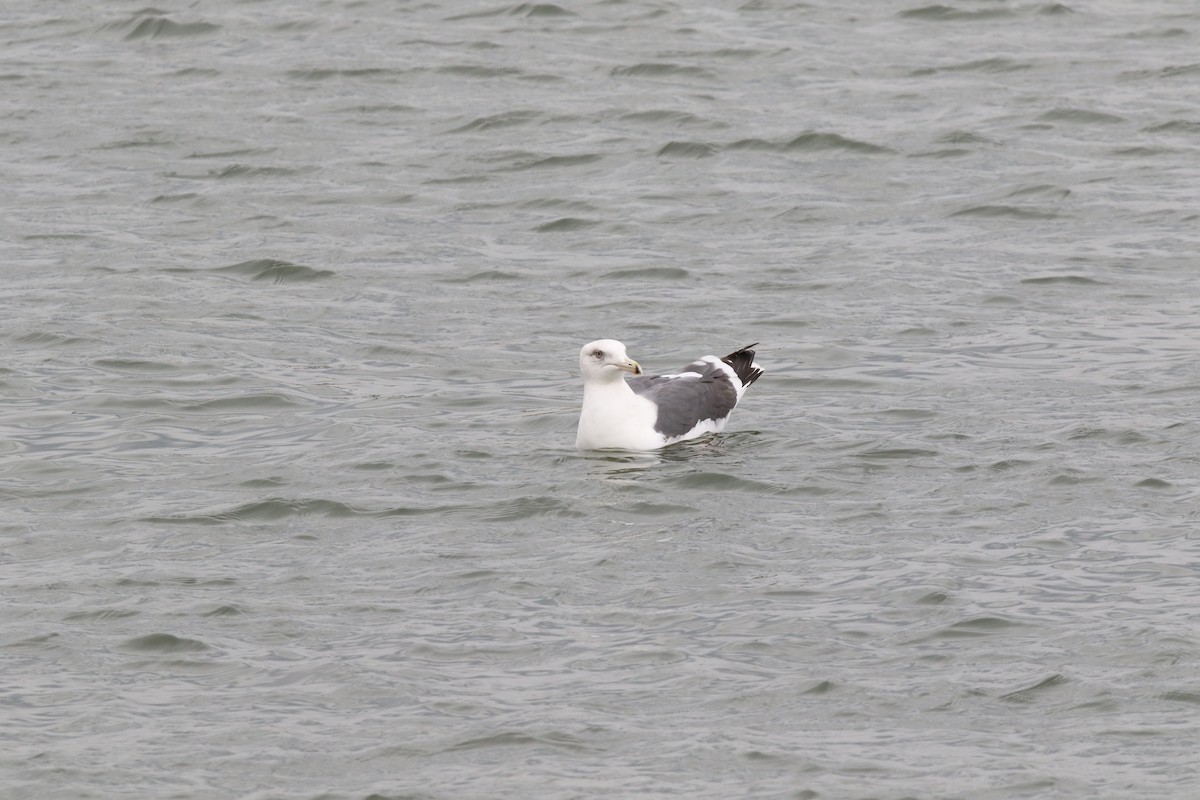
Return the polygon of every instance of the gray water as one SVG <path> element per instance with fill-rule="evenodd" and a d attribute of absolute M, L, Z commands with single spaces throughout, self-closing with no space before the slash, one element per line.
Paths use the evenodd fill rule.
<path fill-rule="evenodd" d="M 1197 255 L 1200 238 L 1200 10 L 1185 2 L 922 0 L 667 2 L 339 2 L 73 3 L 9 3 L 0 18 L 0 511 L 0 795 L 4 798 L 1193 798 L 1200 789 L 1200 456 Z M 756 341 L 765 370 L 722 436 L 643 456 L 575 452 L 578 347 L 594 337 L 620 338 L 651 373 Z"/>

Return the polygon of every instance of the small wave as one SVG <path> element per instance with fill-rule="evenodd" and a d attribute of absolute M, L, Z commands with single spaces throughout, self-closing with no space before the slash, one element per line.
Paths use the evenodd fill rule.
<path fill-rule="evenodd" d="M 521 209 L 551 210 L 596 213 L 600 210 L 592 203 L 577 199 L 566 199 L 555 197 L 542 197 L 532 199 L 520 204 Z"/>
<path fill-rule="evenodd" d="M 1170 154 L 1178 152 L 1171 148 L 1140 146 L 1125 147 L 1115 148 L 1109 151 L 1111 155 L 1122 157 L 1147 158 Z"/>
<path fill-rule="evenodd" d="M 683 158 L 694 159 L 711 157 L 718 152 L 715 146 L 703 142 L 683 141 L 671 141 L 659 149 L 656 155 L 661 158 Z"/>
<path fill-rule="evenodd" d="M 799 389 L 812 390 L 839 391 L 862 391 L 875 390 L 880 386 L 877 382 L 860 379 L 848 378 L 825 378 L 815 377 L 785 378 L 779 377 L 775 381 L 783 381 L 785 385 Z"/>
<path fill-rule="evenodd" d="M 250 147 L 208 152 L 194 152 L 185 157 L 188 159 L 203 159 L 212 158 L 226 160 L 234 158 L 241 158 L 268 155 L 277 149 L 273 147 Z"/>
<path fill-rule="evenodd" d="M 674 504 L 639 501 L 624 509 L 628 513 L 641 517 L 647 517 L 664 516 L 671 517 L 681 514 L 695 514 L 699 511 L 694 507 Z"/>
<path fill-rule="evenodd" d="M 1008 197 L 1023 197 L 1032 196 L 1047 197 L 1052 199 L 1061 200 L 1065 199 L 1070 196 L 1072 190 L 1050 184 L 1038 184 L 1035 185 L 1017 188 L 1006 195 Z"/>
<path fill-rule="evenodd" d="M 580 752 L 595 749 L 587 741 L 564 731 L 550 731 L 538 734 L 521 731 L 501 731 L 496 733 L 463 739 L 446 746 L 446 752 L 451 752 L 496 747 L 531 746 L 538 748 L 551 747 L 572 752 Z"/>
<path fill-rule="evenodd" d="M 17 344 L 41 347 L 63 347 L 93 342 L 91 338 L 66 335 L 45 331 L 32 331 L 11 338 Z"/>
<path fill-rule="evenodd" d="M 215 78 L 221 74 L 220 70 L 211 68 L 191 67 L 186 68 L 182 68 L 170 73 L 172 77 L 177 77 L 186 78 L 190 77 Z"/>
<path fill-rule="evenodd" d="M 221 29 L 219 25 L 203 22 L 178 23 L 165 16 L 154 13 L 140 13 L 128 19 L 104 24 L 98 27 L 101 32 L 112 31 L 122 33 L 125 40 L 150 39 L 166 37 L 185 37 L 211 34 Z"/>
<path fill-rule="evenodd" d="M 144 133 L 128 139 L 117 139 L 103 144 L 98 147 L 99 150 L 116 150 L 140 147 L 158 147 L 170 145 L 174 143 L 172 139 L 157 133 Z"/>
<path fill-rule="evenodd" d="M 974 151 L 963 148 L 945 148 L 941 149 L 914 153 L 908 157 L 915 158 L 936 158 L 941 159 L 956 158 L 971 155 Z"/>
<path fill-rule="evenodd" d="M 539 169 L 554 169 L 584 165 L 598 161 L 604 156 L 589 153 L 585 154 L 554 156 L 539 158 L 530 162 L 513 165 L 505 168 L 506 171 L 521 171 Z"/>
<path fill-rule="evenodd" d="M 1193 33 L 1186 28 L 1174 27 L 1167 27 L 1165 28 L 1153 28 L 1134 31 L 1129 33 L 1121 34 L 1122 38 L 1138 40 L 1143 39 L 1180 38 L 1190 37 Z"/>
<path fill-rule="evenodd" d="M 835 682 L 827 680 L 821 680 L 806 688 L 798 690 L 801 695 L 814 695 L 818 696 L 828 694 L 836 690 L 839 686 Z"/>
<path fill-rule="evenodd" d="M 101 358 L 92 362 L 95 367 L 121 373 L 152 373 L 173 372 L 179 369 L 178 365 L 144 359 L 114 358 Z"/>
<path fill-rule="evenodd" d="M 150 200 L 151 203 L 190 203 L 196 206 L 202 206 L 210 204 L 212 202 L 200 194 L 193 192 L 183 192 L 185 193 L 157 195 Z"/>
<path fill-rule="evenodd" d="M 1161 695 L 1161 699 L 1172 702 L 1182 702 L 1194 705 L 1200 705 L 1200 692 L 1172 690 L 1165 692 Z"/>
<path fill-rule="evenodd" d="M 643 123 L 659 123 L 672 128 L 696 128 L 711 129 L 728 128 L 726 123 L 702 118 L 690 113 L 664 109 L 654 109 L 623 114 L 619 119 L 624 122 Z"/>
<path fill-rule="evenodd" d="M 1179 133 L 1191 136 L 1200 135 L 1200 122 L 1189 120 L 1173 120 L 1168 122 L 1152 126 L 1144 129 L 1145 132 L 1154 133 Z"/>
<path fill-rule="evenodd" d="M 307 68 L 303 69 L 293 69 L 286 72 L 286 76 L 293 79 L 312 81 L 321 81 L 344 78 L 354 79 L 386 77 L 391 78 L 403 76 L 410 71 L 405 69 L 383 68 L 360 68 L 346 69 L 324 68 Z"/>
<path fill-rule="evenodd" d="M 1068 679 L 1060 674 L 1053 674 L 1034 685 L 1007 693 L 1000 696 L 1001 701 L 1012 703 L 1032 703 L 1045 691 L 1068 683 Z"/>
<path fill-rule="evenodd" d="M 974 636 L 985 636 L 1007 631 L 1014 628 L 1022 627 L 1022 623 L 999 617 L 978 617 L 957 622 L 945 627 L 940 632 L 942 636 L 949 637 Z"/>
<path fill-rule="evenodd" d="M 564 217 L 539 225 L 533 229 L 537 232 L 563 232 L 587 229 L 599 225 L 597 221 L 571 217 Z"/>
<path fill-rule="evenodd" d="M 438 68 L 436 72 L 440 74 L 469 78 L 481 78 L 485 79 L 503 77 L 514 77 L 526 75 L 523 71 L 517 68 L 509 67 L 494 67 L 482 65 L 462 64 L 464 65 L 451 65 Z"/>
<path fill-rule="evenodd" d="M 975 21 L 989 19 L 1010 17 L 1014 16 L 1014 12 L 1008 9 L 992 9 L 964 10 L 951 6 L 936 4 L 905 10 L 897 15 L 902 18 L 935 21 Z"/>
<path fill-rule="evenodd" d="M 522 520 L 546 516 L 579 518 L 586 515 L 569 504 L 554 497 L 542 496 L 528 496 L 495 504 L 487 509 L 480 517 L 486 521 L 498 522 Z"/>
<path fill-rule="evenodd" d="M 960 130 L 955 130 L 939 136 L 935 141 L 939 143 L 946 144 L 964 145 L 971 144 L 993 144 L 992 140 L 979 134 L 970 131 Z"/>
<path fill-rule="evenodd" d="M 1157 79 L 1182 77 L 1190 77 L 1200 74 L 1200 63 L 1179 65 L 1156 69 L 1138 70 L 1123 73 L 1121 77 L 1128 79 Z"/>
<path fill-rule="evenodd" d="M 63 645 L 59 633 L 47 633 L 5 643 L 2 648 L 11 650 L 53 651 L 62 649 Z"/>
<path fill-rule="evenodd" d="M 511 6 L 506 6 L 447 17 L 447 21 L 454 21 L 501 16 L 542 17 L 573 17 L 577 15 L 573 12 L 553 3 L 522 3 Z"/>
<path fill-rule="evenodd" d="M 789 151 L 811 152 L 836 151 L 870 154 L 895 153 L 892 149 L 867 142 L 848 138 L 835 133 L 806 132 L 785 141 L 775 141 L 758 138 L 743 139 L 728 145 L 729 149 L 740 150 Z"/>
<path fill-rule="evenodd" d="M 1033 63 L 1002 57 L 993 57 L 943 66 L 922 68 L 913 71 L 912 76 L 926 76 L 946 72 L 971 72 L 994 73 L 1007 73 L 1027 70 L 1033 67 Z"/>
<path fill-rule="evenodd" d="M 926 449 L 911 448 L 876 448 L 853 454 L 859 458 L 885 460 L 906 460 L 916 458 L 927 458 L 939 455 L 939 451 Z"/>
<path fill-rule="evenodd" d="M 69 614 L 64 617 L 64 621 L 85 621 L 100 620 L 121 619 L 137 615 L 141 612 L 130 610 L 105 608 L 91 611 L 79 612 Z"/>
<path fill-rule="evenodd" d="M 448 133 L 456 133 L 486 131 L 502 128 L 513 127 L 527 124 L 542 116 L 539 112 L 531 111 L 511 111 L 498 114 L 477 118 L 461 126 L 451 129 Z"/>
<path fill-rule="evenodd" d="M 337 518 L 360 516 L 365 513 L 343 503 L 321 499 L 299 500 L 288 500 L 280 498 L 271 498 L 244 504 L 228 511 L 206 514 L 190 514 L 150 517 L 142 521 L 160 524 L 166 523 L 215 525 L 230 522 L 260 522 L 273 521 L 296 516 L 325 516 Z"/>
<path fill-rule="evenodd" d="M 707 69 L 695 66 L 663 62 L 647 62 L 625 67 L 617 67 L 612 69 L 610 74 L 616 77 L 661 78 L 684 78 L 711 81 L 716 80 L 716 76 Z"/>
<path fill-rule="evenodd" d="M 222 605 L 203 613 L 202 617 L 215 617 L 238 616 L 246 613 L 243 609 L 234 605 Z"/>
<path fill-rule="evenodd" d="M 207 644 L 198 640 L 180 637 L 165 633 L 155 633 L 127 640 L 120 645 L 121 649 L 132 652 L 164 654 L 173 654 L 187 652 L 199 652 L 211 649 Z"/>
<path fill-rule="evenodd" d="M 264 166 L 255 166 L 243 164 L 232 164 L 224 168 L 209 172 L 206 177 L 221 179 L 240 177 L 287 177 L 300 175 L 312 170 L 307 167 L 299 168 Z"/>
<path fill-rule="evenodd" d="M 308 517 L 313 516 L 337 518 L 346 518 L 361 516 L 365 513 L 343 502 L 320 499 L 292 500 L 273 498 L 247 504 L 220 514 L 213 515 L 213 519 L 219 521 L 261 521 L 276 520 L 291 517 Z"/>
<path fill-rule="evenodd" d="M 394 103 L 380 103 L 376 104 L 363 104 L 348 106 L 344 110 L 348 112 L 367 115 L 374 114 L 385 114 L 390 115 L 399 113 L 402 114 L 411 113 L 419 110 L 418 108 L 410 105 Z"/>
<path fill-rule="evenodd" d="M 109 397 L 96 400 L 95 406 L 101 408 L 172 413 L 184 413 L 201 415 L 252 414 L 293 409 L 304 405 L 302 401 L 281 392 L 258 392 L 246 394 L 237 394 L 200 400 L 183 399 L 167 395 Z"/>
<path fill-rule="evenodd" d="M 1058 108 L 1043 113 L 1036 118 L 1044 122 L 1065 122 L 1083 124 L 1114 124 L 1126 121 L 1124 117 L 1115 114 L 1075 108 Z"/>
<path fill-rule="evenodd" d="M 667 479 L 667 482 L 680 488 L 716 491 L 736 491 L 754 494 L 773 494 L 777 492 L 777 487 L 769 484 L 728 474 L 713 472 L 697 472 Z"/>
<path fill-rule="evenodd" d="M 525 277 L 516 273 L 491 269 L 473 273 L 463 277 L 457 277 L 442 279 L 442 283 L 460 284 L 471 283 L 505 281 L 521 280 Z"/>
<path fill-rule="evenodd" d="M 233 523 L 254 523 L 273 522 L 294 517 L 354 518 L 359 517 L 381 519 L 385 518 L 436 515 L 468 511 L 495 511 L 493 506 L 480 507 L 460 505 L 421 506 L 400 506 L 378 510 L 359 508 L 343 502 L 316 498 L 296 500 L 276 497 L 246 503 L 225 511 L 190 513 L 145 517 L 139 521 L 155 524 L 172 524 L 209 526 Z"/>
<path fill-rule="evenodd" d="M 985 204 L 967 208 L 951 213 L 950 217 L 972 217 L 1005 218 L 1028 220 L 1039 220 L 1054 219 L 1060 217 L 1058 213 L 1050 211 L 1033 209 L 1001 204 Z"/>
<path fill-rule="evenodd" d="M 275 284 L 304 282 L 322 279 L 336 274 L 329 270 L 317 269 L 276 259 L 255 259 L 211 270 L 215 272 L 230 273 L 244 276 L 256 281 L 268 281 Z"/>
<path fill-rule="evenodd" d="M 1098 476 L 1085 474 L 1082 470 L 1070 468 L 1054 476 L 1047 481 L 1047 484 L 1051 486 L 1076 486 L 1100 481 L 1102 478 Z"/>
<path fill-rule="evenodd" d="M 690 276 L 690 272 L 684 268 L 676 267 L 645 267 L 647 268 L 625 269 L 615 270 L 604 274 L 604 278 L 631 279 L 679 280 Z"/>
<path fill-rule="evenodd" d="M 1020 284 L 1037 285 L 1066 284 L 1080 286 L 1099 286 L 1106 285 L 1102 282 L 1086 276 L 1078 275 L 1054 275 L 1023 279 Z"/>
<path fill-rule="evenodd" d="M 891 408 L 878 413 L 882 416 L 903 421 L 927 421 L 938 417 L 940 413 L 927 409 L 903 408 Z"/>
<path fill-rule="evenodd" d="M 987 465 L 987 469 L 998 472 L 1005 472 L 1031 466 L 1035 463 L 1024 459 L 1010 458 L 993 462 Z"/>

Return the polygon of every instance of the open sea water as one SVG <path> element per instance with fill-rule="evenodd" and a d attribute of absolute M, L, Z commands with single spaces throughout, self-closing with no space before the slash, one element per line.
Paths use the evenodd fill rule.
<path fill-rule="evenodd" d="M 716 0 L 177 2 L 38 0 L 0 10 L 0 798 L 395 800 L 615 798 L 1195 798 L 1200 789 L 1200 7 L 1175 0 Z M 579 345 L 615 337 L 652 373 L 756 341 L 767 375 L 751 389 L 725 435 L 643 456 L 575 452 Z"/>

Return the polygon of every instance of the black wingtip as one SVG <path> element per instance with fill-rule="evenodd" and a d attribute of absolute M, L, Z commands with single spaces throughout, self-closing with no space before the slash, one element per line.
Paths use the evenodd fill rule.
<path fill-rule="evenodd" d="M 752 348 L 760 343 L 756 342 L 739 349 L 721 360 L 731 367 L 737 375 L 743 386 L 746 387 L 753 383 L 764 374 L 762 370 L 754 366 L 755 352 Z"/>

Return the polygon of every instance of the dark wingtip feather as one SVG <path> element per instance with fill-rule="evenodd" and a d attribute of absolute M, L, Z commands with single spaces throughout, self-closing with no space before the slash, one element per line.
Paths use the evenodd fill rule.
<path fill-rule="evenodd" d="M 754 367 L 755 352 L 752 348 L 760 344 L 756 342 L 739 349 L 725 357 L 721 360 L 733 369 L 744 387 L 748 386 L 756 381 L 763 374 L 763 370 Z"/>

